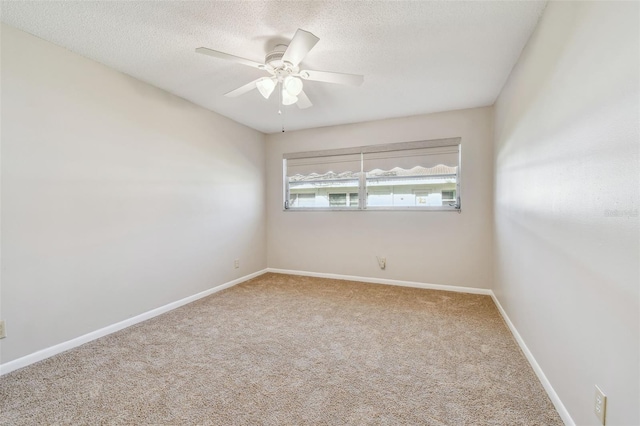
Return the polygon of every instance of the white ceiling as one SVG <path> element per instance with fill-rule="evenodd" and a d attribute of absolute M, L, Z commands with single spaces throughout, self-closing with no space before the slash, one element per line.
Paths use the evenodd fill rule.
<path fill-rule="evenodd" d="M 1 1 L 2 21 L 163 89 L 260 131 L 270 133 L 281 131 L 282 121 L 278 115 L 277 95 L 267 101 L 255 90 L 238 98 L 226 98 L 223 94 L 267 73 L 260 70 L 195 53 L 194 49 L 202 46 L 261 62 L 273 45 L 290 40 L 298 27 L 310 31 L 321 39 L 302 63 L 302 68 L 365 75 L 365 83 L 359 87 L 342 86 L 326 83 L 305 81 L 305 91 L 315 106 L 301 111 L 295 106 L 285 108 L 284 125 L 289 130 L 301 129 L 489 105 L 493 104 L 544 8 L 545 2 L 523 1 L 427 1 L 374 1 L 358 2 L 300 1 L 292 2 L 270 1 L 193 2 L 175 1 L 65 1 L 53 2 Z"/>

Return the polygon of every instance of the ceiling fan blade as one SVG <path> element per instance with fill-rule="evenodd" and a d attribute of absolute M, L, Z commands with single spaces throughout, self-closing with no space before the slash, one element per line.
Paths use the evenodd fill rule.
<path fill-rule="evenodd" d="M 301 91 L 298 95 L 298 100 L 296 104 L 300 109 L 305 109 L 310 107 L 313 105 L 304 91 Z"/>
<path fill-rule="evenodd" d="M 229 97 L 237 97 L 250 91 L 257 88 L 256 83 L 258 81 L 262 79 L 257 79 L 240 87 L 225 94 L 224 96 Z"/>
<path fill-rule="evenodd" d="M 364 76 L 360 75 L 331 72 L 308 70 L 304 70 L 299 73 L 300 77 L 306 80 L 317 81 L 339 84 L 359 86 L 364 82 Z"/>
<path fill-rule="evenodd" d="M 288 46 L 282 58 L 283 61 L 291 63 L 293 66 L 297 66 L 303 59 L 306 55 L 315 45 L 319 40 L 319 38 L 309 32 L 299 29 L 298 29 Z"/>
<path fill-rule="evenodd" d="M 260 63 L 244 58 L 221 52 L 210 49 L 203 47 L 195 48 L 195 52 L 203 54 L 217 58 L 227 60 L 246 65 L 252 67 L 261 69 L 264 68 L 264 64 Z"/>

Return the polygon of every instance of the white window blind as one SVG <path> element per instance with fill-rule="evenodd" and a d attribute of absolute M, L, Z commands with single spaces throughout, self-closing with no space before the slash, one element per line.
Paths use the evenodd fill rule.
<path fill-rule="evenodd" d="M 311 158 L 299 158 L 287 160 L 287 177 L 298 176 L 308 176 L 314 174 L 321 175 L 325 175 L 330 173 L 337 174 L 353 173 L 354 175 L 360 172 L 361 168 L 361 154 L 349 154 L 345 155 L 328 156 Z"/>
<path fill-rule="evenodd" d="M 364 165 L 366 173 L 377 169 L 384 171 L 388 171 L 394 168 L 399 168 L 405 170 L 420 168 L 430 169 L 441 165 L 453 168 L 458 166 L 459 153 L 458 146 L 448 146 L 442 147 L 415 149 L 382 152 L 364 153 Z"/>

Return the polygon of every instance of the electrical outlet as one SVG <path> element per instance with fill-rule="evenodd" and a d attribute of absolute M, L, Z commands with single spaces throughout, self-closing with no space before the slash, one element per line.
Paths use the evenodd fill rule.
<path fill-rule="evenodd" d="M 594 411 L 596 415 L 600 421 L 602 425 L 605 425 L 606 413 L 606 409 L 607 397 L 597 385 L 594 387 L 596 388 L 595 397 Z"/>
<path fill-rule="evenodd" d="M 237 269 L 241 266 L 240 265 L 239 259 L 235 259 L 234 262 L 234 268 Z"/>
<path fill-rule="evenodd" d="M 6 331 L 5 322 L 4 320 L 0 320 L 0 339 L 5 338 L 6 336 Z"/>
<path fill-rule="evenodd" d="M 384 270 L 386 267 L 386 258 L 384 257 L 376 256 L 380 269 Z"/>

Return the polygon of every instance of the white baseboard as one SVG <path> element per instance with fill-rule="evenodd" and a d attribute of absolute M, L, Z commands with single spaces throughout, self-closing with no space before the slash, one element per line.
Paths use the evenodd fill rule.
<path fill-rule="evenodd" d="M 268 272 L 283 274 L 325 278 L 418 288 L 487 295 L 491 296 L 504 320 L 547 393 L 566 426 L 576 426 L 574 422 L 566 408 L 560 399 L 538 363 L 504 310 L 492 290 L 479 288 L 420 283 L 416 282 L 325 273 L 267 268 L 212 288 L 114 324 L 76 338 L 36 352 L 4 364 L 0 364 L 0 376 L 99 338 L 154 317 L 189 303 L 256 277 Z"/>
<path fill-rule="evenodd" d="M 67 341 L 33 353 L 9 362 L 0 365 L 0 376 L 63 352 L 125 328 L 157 316 L 189 303 L 238 284 L 266 273 L 268 269 L 264 269 L 256 272 L 228 282 L 168 304 L 154 309 L 111 325 Z"/>
<path fill-rule="evenodd" d="M 315 277 L 365 282 L 370 283 L 391 285 L 466 293 L 487 295 L 491 296 L 497 308 L 535 373 L 540 381 L 563 421 L 568 426 L 575 426 L 575 423 L 549 381 L 538 363 L 502 307 L 499 301 L 491 289 L 487 289 L 423 283 L 377 278 L 373 278 L 313 272 L 267 268 L 267 272 Z"/>
<path fill-rule="evenodd" d="M 508 327 L 534 371 L 547 393 L 550 399 L 554 405 L 565 425 L 570 426 L 576 426 L 568 411 L 553 388 L 543 371 L 512 322 L 498 300 L 492 290 L 491 292 L 491 296 L 494 302 Z"/>
<path fill-rule="evenodd" d="M 362 282 L 369 283 L 391 285 L 427 289 L 448 291 L 475 294 L 491 295 L 493 293 L 488 289 L 445 285 L 421 283 L 417 282 L 365 277 L 325 273 L 309 272 L 305 271 L 289 270 L 271 268 L 267 268 L 267 272 L 283 274 L 324 278 Z"/>

